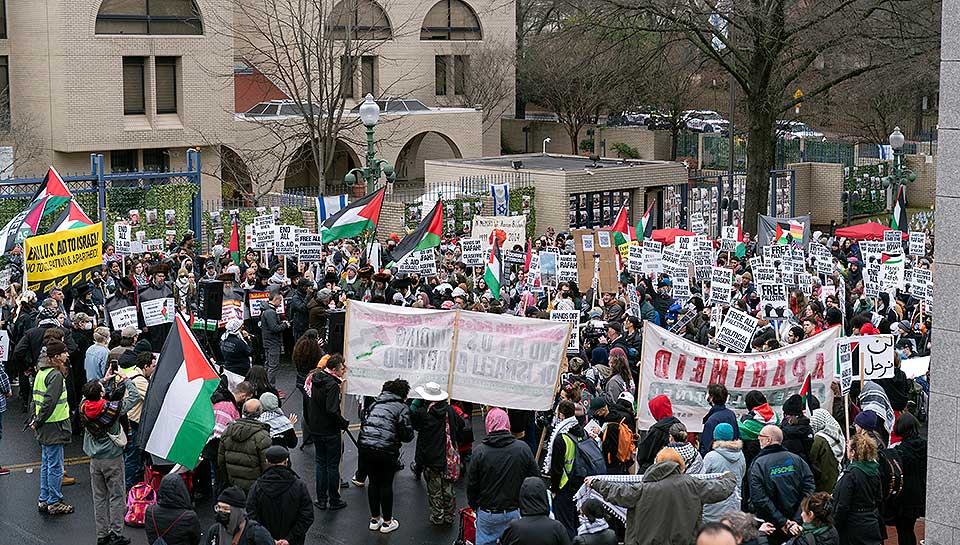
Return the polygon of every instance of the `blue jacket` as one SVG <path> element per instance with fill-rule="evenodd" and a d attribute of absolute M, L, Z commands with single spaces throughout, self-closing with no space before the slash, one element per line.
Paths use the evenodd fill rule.
<path fill-rule="evenodd" d="M 701 455 L 705 456 L 711 449 L 713 441 L 713 433 L 716 425 L 724 422 L 729 424 L 733 429 L 733 440 L 740 440 L 739 426 L 736 414 L 731 410 L 722 405 L 713 405 L 703 420 L 704 424 L 700 439 L 700 446 L 699 448 Z"/>

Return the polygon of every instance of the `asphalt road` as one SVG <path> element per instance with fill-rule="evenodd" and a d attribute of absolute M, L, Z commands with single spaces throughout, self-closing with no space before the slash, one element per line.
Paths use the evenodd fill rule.
<path fill-rule="evenodd" d="M 0 464 L 11 469 L 11 474 L 0 479 L 0 545 L 27 545 L 96 544 L 96 538 L 88 462 L 82 451 L 82 442 L 78 436 L 66 449 L 65 456 L 67 473 L 77 478 L 77 484 L 62 488 L 66 501 L 75 507 L 75 514 L 57 517 L 38 514 L 35 507 L 39 489 L 39 447 L 31 433 L 19 431 L 26 417 L 16 396 L 10 400 L 7 411 L 3 416 L 3 436 L 0 442 Z M 458 536 L 457 522 L 451 527 L 435 527 L 430 524 L 425 482 L 414 477 L 409 468 L 413 459 L 415 442 L 403 446 L 402 459 L 407 468 L 397 474 L 394 487 L 395 499 L 394 513 L 401 527 L 387 536 L 367 530 L 369 515 L 365 490 L 352 486 L 342 491 L 343 499 L 349 504 L 347 508 L 335 512 L 314 510 L 316 517 L 308 535 L 307 543 L 312 545 L 381 544 L 451 545 Z M 303 450 L 295 449 L 291 452 L 292 467 L 307 483 L 310 490 L 314 490 L 314 455 L 312 445 Z M 278 387 L 284 392 L 292 392 L 285 404 L 286 412 L 301 412 L 301 397 L 294 387 L 295 374 L 288 364 L 279 378 Z M 345 452 L 342 467 L 343 476 L 347 481 L 356 469 L 357 452 L 351 441 L 345 437 Z M 206 499 L 195 505 L 204 533 L 213 522 L 213 499 Z M 144 530 L 126 527 L 123 533 L 136 545 L 147 545 Z M 463 482 L 456 485 L 458 509 L 466 505 Z M 357 423 L 355 404 L 348 398 L 348 414 L 351 422 Z M 474 427 L 478 441 L 483 432 L 480 418 L 474 417 Z M 357 435 L 355 423 L 352 434 Z"/>

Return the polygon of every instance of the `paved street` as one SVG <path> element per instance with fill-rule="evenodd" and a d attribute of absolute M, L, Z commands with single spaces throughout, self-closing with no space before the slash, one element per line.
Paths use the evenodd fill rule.
<path fill-rule="evenodd" d="M 40 516 L 35 509 L 38 487 L 39 448 L 30 433 L 19 431 L 25 418 L 15 397 L 4 415 L 4 433 L 0 445 L 0 462 L 11 469 L 11 474 L 0 479 L 0 544 L 37 545 L 45 544 L 56 545 L 65 544 L 92 545 L 96 542 L 92 501 L 87 461 L 82 451 L 80 437 L 67 447 L 65 455 L 68 474 L 78 478 L 77 484 L 63 489 L 66 500 L 76 508 L 75 514 L 62 517 Z M 308 543 L 321 545 L 371 543 L 450 545 L 457 537 L 457 524 L 449 528 L 436 528 L 429 524 L 425 483 L 415 479 L 409 468 L 414 452 L 414 442 L 404 446 L 402 461 L 408 466 L 397 475 L 395 483 L 395 513 L 401 528 L 389 535 L 375 534 L 366 529 L 369 518 L 365 491 L 351 486 L 343 491 L 343 498 L 350 505 L 339 512 L 315 511 L 316 518 L 308 536 Z M 291 454 L 293 467 L 308 483 L 310 490 L 314 491 L 314 467 L 312 446 L 308 446 L 302 451 L 295 449 Z M 293 385 L 295 374 L 288 368 L 277 384 L 283 392 L 293 392 L 286 411 L 300 412 L 301 400 Z M 346 450 L 343 463 L 343 476 L 350 476 L 356 468 L 356 450 L 350 439 L 345 439 Z M 204 531 L 213 523 L 212 498 L 199 503 L 196 508 Z M 136 545 L 148 545 L 143 529 L 125 528 L 125 534 Z M 465 505 L 463 485 L 458 485 L 458 508 Z M 479 418 L 474 418 L 477 437 L 481 437 L 482 425 Z M 355 409 L 349 411 L 351 422 L 357 423 L 356 413 Z M 356 436 L 357 432 L 355 424 L 352 433 Z"/>

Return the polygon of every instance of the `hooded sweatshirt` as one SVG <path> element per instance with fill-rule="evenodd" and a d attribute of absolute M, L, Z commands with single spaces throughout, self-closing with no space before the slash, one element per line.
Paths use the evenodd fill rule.
<path fill-rule="evenodd" d="M 248 518 L 256 520 L 268 530 L 275 539 L 285 539 L 292 545 L 303 545 L 307 531 L 314 521 L 314 509 L 309 490 L 305 482 L 290 468 L 282 465 L 272 465 L 260 476 L 251 488 L 247 500 L 246 510 Z"/>
<path fill-rule="evenodd" d="M 162 478 L 157 495 L 157 503 L 147 506 L 144 520 L 147 539 L 147 543 L 153 543 L 161 533 L 168 545 L 199 545 L 201 538 L 201 529 L 198 517 L 192 506 L 188 490 L 180 474 L 169 474 Z"/>
<path fill-rule="evenodd" d="M 637 457 L 640 472 L 644 471 L 653 464 L 657 453 L 661 449 L 669 444 L 670 440 L 669 429 L 675 423 L 680 423 L 679 419 L 673 416 L 672 405 L 668 397 L 664 395 L 659 395 L 648 401 L 648 407 L 652 415 L 657 421 L 648 431 L 638 446 Z"/>
<path fill-rule="evenodd" d="M 549 495 L 546 484 L 540 477 L 527 477 L 521 486 L 519 499 L 521 518 L 510 522 L 500 539 L 500 545 L 570 545 L 570 538 L 565 527 L 559 522 L 549 517 L 550 511 Z"/>
<path fill-rule="evenodd" d="M 731 441 L 714 441 L 712 449 L 703 459 L 703 473 L 723 473 L 729 471 L 735 475 L 737 484 L 733 493 L 726 499 L 720 502 L 704 506 L 703 515 L 704 522 L 718 522 L 723 514 L 732 511 L 739 511 L 741 506 L 741 485 L 746 469 L 746 465 L 742 450 L 742 440 L 733 440 Z"/>

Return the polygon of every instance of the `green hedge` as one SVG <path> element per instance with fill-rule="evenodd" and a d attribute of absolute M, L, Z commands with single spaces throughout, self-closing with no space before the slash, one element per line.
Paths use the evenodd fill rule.
<path fill-rule="evenodd" d="M 254 222 L 254 218 L 258 215 L 256 208 L 239 208 L 238 213 L 238 232 L 241 250 L 245 251 L 245 226 Z M 297 207 L 281 207 L 279 224 L 304 227 L 302 210 Z M 202 218 L 204 233 L 204 245 L 209 248 L 214 240 L 214 227 L 211 223 L 209 211 L 203 211 Z M 220 214 L 220 224 L 224 232 L 224 243 L 228 244 L 232 229 L 230 210 L 222 210 Z"/>

